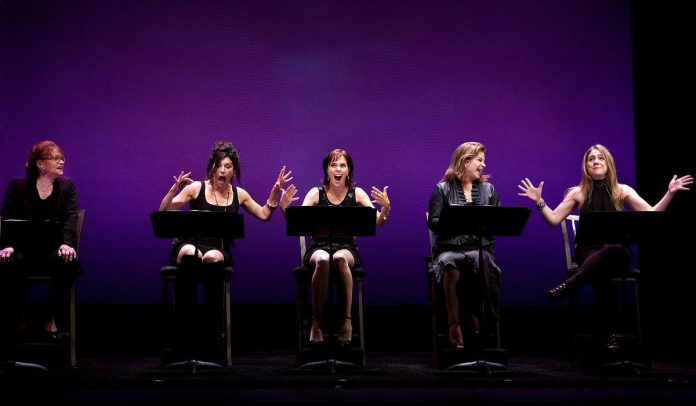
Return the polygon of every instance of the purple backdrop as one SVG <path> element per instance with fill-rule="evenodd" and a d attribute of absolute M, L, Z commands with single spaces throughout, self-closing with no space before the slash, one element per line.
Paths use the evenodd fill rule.
<path fill-rule="evenodd" d="M 359 187 L 389 185 L 393 209 L 387 225 L 376 236 L 358 239 L 367 272 L 365 300 L 369 304 L 426 303 L 423 257 L 429 250 L 424 215 L 432 187 L 440 179 L 457 144 L 474 139 L 488 146 L 487 169 L 505 205 L 532 207 L 531 202 L 516 195 L 520 178 L 545 179 L 545 199 L 555 207 L 565 189 L 579 181 L 582 153 L 591 143 L 602 142 L 614 152 L 622 181 L 635 186 L 630 15 L 628 1 L 312 1 L 5 1 L 0 2 L 0 115 L 0 182 L 3 192 L 10 178 L 21 175 L 28 148 L 37 140 L 51 138 L 67 151 L 66 173 L 77 181 L 80 206 L 86 210 L 81 255 L 87 275 L 79 282 L 80 303 L 158 303 L 160 283 L 158 271 L 168 258 L 170 242 L 154 238 L 148 218 L 180 170 L 192 171 L 201 180 L 213 141 L 230 139 L 240 151 L 243 185 L 257 201 L 264 202 L 281 165 L 292 169 L 301 196 L 322 178 L 321 161 L 328 151 L 339 146 L 353 155 Z M 246 215 L 246 238 L 235 245 L 234 303 L 294 303 L 294 283 L 290 271 L 299 261 L 298 238 L 285 236 L 284 220 L 279 212 L 268 224 Z M 544 292 L 564 275 L 560 230 L 549 228 L 534 212 L 522 236 L 498 238 L 497 255 L 503 274 L 503 304 L 531 305 L 548 303 Z"/>

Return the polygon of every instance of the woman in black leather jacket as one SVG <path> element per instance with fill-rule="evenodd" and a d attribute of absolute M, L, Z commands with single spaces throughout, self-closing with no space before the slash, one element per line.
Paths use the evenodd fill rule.
<path fill-rule="evenodd" d="M 464 301 L 466 311 L 468 335 L 472 342 L 466 345 L 482 345 L 481 338 L 480 323 L 482 308 L 487 307 L 492 318 L 498 318 L 500 285 L 500 268 L 496 265 L 492 236 L 483 236 L 483 244 L 480 244 L 479 236 L 471 235 L 438 235 L 433 254 L 433 270 L 438 281 L 443 286 L 448 316 L 449 334 L 449 341 L 457 349 L 464 348 L 464 336 L 461 329 L 460 312 L 460 300 Z M 460 145 L 454 152 L 448 168 L 442 179 L 435 186 L 430 198 L 429 205 L 428 227 L 437 233 L 439 220 L 443 207 L 450 205 L 482 205 L 499 206 L 499 200 L 494 187 L 488 180 L 489 176 L 482 173 L 485 168 L 485 146 L 477 142 L 467 142 Z M 479 262 L 479 251 L 483 255 Z M 490 306 L 482 306 L 485 302 Z M 479 269 L 479 263 L 483 266 Z"/>

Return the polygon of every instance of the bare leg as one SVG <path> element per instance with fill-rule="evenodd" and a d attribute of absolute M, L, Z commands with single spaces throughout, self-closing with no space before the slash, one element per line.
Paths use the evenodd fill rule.
<path fill-rule="evenodd" d="M 177 265 L 181 265 L 182 259 L 185 256 L 195 256 L 200 258 L 202 256 L 200 251 L 196 250 L 195 246 L 194 246 L 190 244 L 186 244 L 181 247 L 181 248 L 178 254 L 177 259 Z"/>
<path fill-rule="evenodd" d="M 349 250 L 339 250 L 333 255 L 334 267 L 337 273 L 337 278 L 338 286 L 341 286 L 341 302 L 344 306 L 344 319 L 339 334 L 338 341 L 345 343 L 350 342 L 352 337 L 352 330 L 351 313 L 352 303 L 353 281 L 350 267 L 354 265 L 354 259 Z"/>
<path fill-rule="evenodd" d="M 453 267 L 449 267 L 445 269 L 443 277 L 443 286 L 448 316 L 449 336 L 450 343 L 458 348 L 463 348 L 463 340 L 459 318 L 459 309 L 458 286 L 460 275 L 459 270 Z"/>
<path fill-rule="evenodd" d="M 323 336 L 321 320 L 326 299 L 326 292 L 328 288 L 329 278 L 329 255 L 326 251 L 320 250 L 316 250 L 311 257 L 309 263 L 315 266 L 315 270 L 313 274 L 311 283 L 312 305 L 312 325 L 310 333 L 310 342 L 323 342 Z"/>

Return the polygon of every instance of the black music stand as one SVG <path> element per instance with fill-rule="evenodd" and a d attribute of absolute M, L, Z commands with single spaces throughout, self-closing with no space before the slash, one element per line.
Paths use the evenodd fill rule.
<path fill-rule="evenodd" d="M 483 236 L 517 236 L 521 234 L 531 213 L 530 209 L 522 207 L 452 205 L 443 207 L 438 223 L 437 231 L 440 236 L 469 235 L 475 235 L 479 237 L 479 269 L 483 268 Z M 447 370 L 476 370 L 487 375 L 491 375 L 491 369 L 507 369 L 506 365 L 500 363 L 487 361 L 483 357 L 483 348 L 479 352 L 480 359 L 473 361 L 459 363 L 449 366 Z M 486 331 L 485 317 L 486 311 L 484 310 L 481 315 L 481 331 Z M 500 335 L 497 331 L 496 338 L 496 347 L 500 349 Z"/>
<path fill-rule="evenodd" d="M 324 237 L 328 238 L 330 249 L 334 238 L 361 236 L 374 236 L 376 232 L 376 209 L 372 207 L 358 206 L 295 206 L 286 208 L 286 231 L 288 236 L 303 236 Z M 334 374 L 337 367 L 341 366 L 353 368 L 360 368 L 356 363 L 341 361 L 334 358 L 330 358 L 325 360 L 310 362 L 301 365 L 298 369 L 306 369 L 320 367 L 327 367 Z M 332 264 L 333 251 L 331 252 L 329 264 Z M 360 330 L 361 335 L 365 334 Z"/>
<path fill-rule="evenodd" d="M 584 244 L 620 244 L 625 245 L 651 243 L 663 238 L 674 223 L 674 219 L 669 212 L 659 211 L 622 211 L 620 212 L 589 212 L 580 215 L 576 242 Z M 616 369 L 628 372 L 635 375 L 640 375 L 640 368 L 646 365 L 635 363 L 625 358 L 619 361 L 606 363 L 601 366 L 608 369 Z M 620 335 L 625 336 L 623 329 L 623 323 L 619 320 Z M 640 351 L 644 351 L 642 341 L 639 346 Z M 621 351 L 622 356 L 626 357 L 626 351 Z"/>
<path fill-rule="evenodd" d="M 48 220 L 3 219 L 0 223 L 0 246 L 9 245 L 17 247 L 31 245 L 36 243 L 36 236 L 40 235 L 46 238 L 46 240 L 56 239 L 60 238 L 61 224 L 57 222 Z M 37 363 L 17 361 L 17 360 L 3 360 L 1 369 L 25 369 L 35 371 L 49 371 L 45 366 Z M 13 348 L 15 344 L 13 341 L 12 344 Z"/>
<path fill-rule="evenodd" d="M 196 210 L 182 211 L 173 210 L 169 211 L 153 211 L 150 216 L 154 234 L 159 238 L 180 238 L 193 239 L 197 251 L 199 242 L 203 238 L 239 239 L 244 237 L 244 228 L 243 215 L 239 213 L 222 211 L 212 211 Z M 195 373 L 199 367 L 205 367 L 223 369 L 225 368 L 218 363 L 194 359 L 166 364 L 164 368 L 176 368 L 185 367 Z M 228 334 L 227 340 L 229 344 L 230 338 Z"/>

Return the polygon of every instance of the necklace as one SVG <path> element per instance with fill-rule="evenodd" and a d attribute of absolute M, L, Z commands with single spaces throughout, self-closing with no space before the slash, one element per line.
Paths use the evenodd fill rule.
<path fill-rule="evenodd" d="M 225 198 L 225 204 L 222 212 L 226 212 L 227 210 L 230 194 L 230 190 L 231 188 L 229 184 L 227 186 L 227 192 Z M 219 207 L 219 204 L 217 198 L 217 193 L 214 187 L 212 181 L 211 184 L 211 190 L 213 194 L 216 206 Z M 224 248 L 224 239 L 220 237 L 220 247 L 222 251 Z"/>
<path fill-rule="evenodd" d="M 226 211 L 228 205 L 230 194 L 230 187 L 228 184 L 225 197 L 225 201 L 224 210 L 222 211 Z M 211 182 L 211 188 L 215 202 L 215 206 L 219 206 L 218 200 L 217 197 L 217 193 Z"/>

